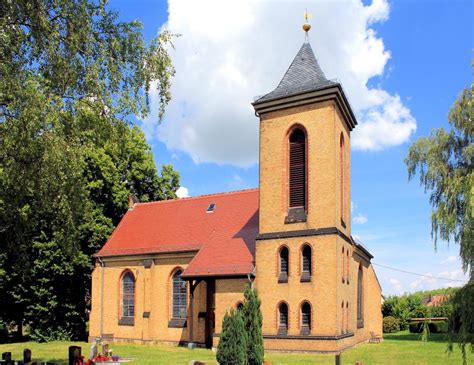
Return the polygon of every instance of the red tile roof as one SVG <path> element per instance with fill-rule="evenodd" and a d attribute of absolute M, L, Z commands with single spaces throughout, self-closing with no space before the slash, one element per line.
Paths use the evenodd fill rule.
<path fill-rule="evenodd" d="M 258 232 L 258 207 L 259 193 L 258 189 L 240 191 L 149 203 L 137 203 L 132 210 L 127 212 L 106 243 L 96 256 L 101 257 L 172 252 L 198 251 L 182 275 L 187 276 L 241 275 L 251 273 L 254 267 L 255 239 Z M 213 213 L 205 213 L 211 203 L 217 204 Z"/>

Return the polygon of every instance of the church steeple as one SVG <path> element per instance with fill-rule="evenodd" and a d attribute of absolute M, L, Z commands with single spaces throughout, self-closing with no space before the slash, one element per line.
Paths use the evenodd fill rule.
<path fill-rule="evenodd" d="M 338 83 L 327 79 L 319 65 L 319 64 L 309 43 L 305 42 L 301 47 L 279 84 L 273 91 L 256 100 L 255 105 L 264 102 L 302 93 L 318 90 L 330 86 L 338 85 Z"/>

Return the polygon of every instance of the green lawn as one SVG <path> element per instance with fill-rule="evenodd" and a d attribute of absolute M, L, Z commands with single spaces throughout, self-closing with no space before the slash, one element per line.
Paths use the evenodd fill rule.
<path fill-rule="evenodd" d="M 393 365 L 438 365 L 461 364 L 461 353 L 457 346 L 452 354 L 446 353 L 447 344 L 444 335 L 431 334 L 429 342 L 421 342 L 416 335 L 405 332 L 389 335 L 385 335 L 385 341 L 381 344 L 364 344 L 348 350 L 342 354 L 342 364 L 355 364 L 356 360 L 362 361 L 364 365 L 376 364 Z M 135 365 L 182 364 L 188 364 L 189 360 L 194 359 L 204 361 L 208 364 L 216 364 L 215 355 L 212 351 L 203 349 L 188 350 L 187 348 L 159 345 L 130 345 L 114 344 L 110 346 L 117 355 L 137 359 L 129 364 Z M 34 359 L 55 362 L 62 364 L 67 363 L 67 347 L 73 343 L 64 342 L 54 342 L 45 344 L 31 343 L 0 344 L 0 352 L 11 351 L 15 359 L 21 359 L 23 349 L 27 347 L 31 349 Z M 334 355 L 274 353 L 267 353 L 266 358 L 272 365 L 295 364 L 334 364 Z M 74 343 L 74 344 L 82 347 L 83 354 L 88 354 L 91 345 L 85 343 Z M 470 352 L 469 359 L 472 363 L 474 356 Z"/>

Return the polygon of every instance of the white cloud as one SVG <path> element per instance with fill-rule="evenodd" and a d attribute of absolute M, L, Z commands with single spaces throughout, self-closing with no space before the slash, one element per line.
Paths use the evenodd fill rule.
<path fill-rule="evenodd" d="M 353 218 L 353 222 L 356 224 L 364 224 L 368 222 L 368 218 L 366 216 L 359 213 L 358 215 Z"/>
<path fill-rule="evenodd" d="M 427 275 L 418 279 L 410 283 L 410 288 L 413 290 L 429 290 L 438 288 L 449 287 L 455 287 L 462 286 L 465 281 L 467 281 L 466 277 L 462 269 L 456 269 L 448 272 L 448 270 L 440 272 L 434 275 L 430 272 L 423 275 Z"/>
<path fill-rule="evenodd" d="M 256 95 L 267 93 L 276 87 L 303 42 L 302 15 L 308 3 L 300 1 L 257 1 L 253 0 L 227 1 L 208 0 L 194 1 L 169 0 L 167 29 L 182 35 L 174 41 L 176 48 L 171 53 L 176 70 L 172 88 L 173 99 L 167 109 L 165 119 L 161 125 L 157 125 L 158 105 L 156 92 L 151 94 L 152 113 L 142 124 L 148 139 L 157 138 L 165 143 L 169 149 L 185 151 L 196 161 L 248 166 L 258 162 L 258 122 L 250 103 Z M 310 41 L 321 66 L 329 79 L 338 78 L 344 87 L 360 122 L 353 135 L 353 147 L 365 150 L 376 150 L 404 143 L 416 129 L 416 122 L 398 95 L 392 95 L 380 88 L 370 88 L 366 85 L 372 77 L 383 76 L 390 54 L 383 41 L 370 26 L 388 19 L 389 7 L 387 0 L 376 0 L 366 7 L 360 0 L 334 1 L 321 1 L 314 2 L 309 11 L 313 13 Z"/>
<path fill-rule="evenodd" d="M 178 198 L 185 198 L 189 197 L 189 192 L 187 188 L 183 186 L 181 186 L 177 189 L 176 194 Z"/>
<path fill-rule="evenodd" d="M 399 279 L 394 278 L 390 278 L 389 281 L 390 285 L 391 283 L 391 288 L 393 292 L 395 292 L 399 294 L 401 294 L 404 292 L 402 284 Z"/>
<path fill-rule="evenodd" d="M 448 256 L 448 257 L 440 262 L 440 264 L 444 265 L 447 264 L 453 263 L 458 261 L 458 257 L 456 256 Z"/>

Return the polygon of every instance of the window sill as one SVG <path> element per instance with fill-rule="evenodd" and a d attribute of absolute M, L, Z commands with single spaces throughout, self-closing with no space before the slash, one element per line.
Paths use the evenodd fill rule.
<path fill-rule="evenodd" d="M 309 336 L 311 331 L 310 330 L 309 326 L 302 326 L 300 333 L 301 336 Z"/>
<path fill-rule="evenodd" d="M 307 217 L 304 207 L 299 207 L 301 208 L 290 208 L 288 209 L 288 213 L 286 217 L 284 222 L 285 224 L 289 224 L 305 222 L 307 221 Z"/>
<path fill-rule="evenodd" d="M 168 328 L 185 328 L 187 325 L 186 319 L 177 318 L 173 318 L 169 321 L 168 326 Z"/>
<path fill-rule="evenodd" d="M 309 272 L 303 272 L 300 278 L 300 282 L 311 282 L 311 276 Z"/>
<path fill-rule="evenodd" d="M 280 276 L 278 278 L 278 283 L 288 283 L 288 278 L 287 274 L 280 274 Z"/>
<path fill-rule="evenodd" d="M 123 326 L 134 326 L 134 317 L 123 317 L 118 320 L 118 325 Z"/>

